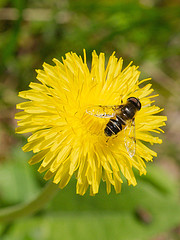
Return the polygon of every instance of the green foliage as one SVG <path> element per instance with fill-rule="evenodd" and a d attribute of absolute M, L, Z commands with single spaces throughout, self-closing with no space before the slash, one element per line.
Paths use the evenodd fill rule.
<path fill-rule="evenodd" d="M 33 169 L 28 167 L 27 165 L 27 161 L 29 157 L 29 155 L 24 154 L 19 146 L 18 148 L 14 149 L 11 155 L 11 159 L 10 159 L 2 164 L 1 163 L 0 174 L 0 181 L 1 197 L 1 201 L 3 205 L 7 204 L 9 205 L 16 204 L 16 203 L 31 199 L 33 195 L 34 195 L 38 192 L 39 188 L 38 183 L 35 178 L 33 173 Z"/>
<path fill-rule="evenodd" d="M 150 238 L 170 229 L 178 224 L 180 220 L 180 207 L 178 203 L 177 191 L 178 187 L 175 181 L 169 178 L 167 182 L 167 174 L 158 167 L 149 167 L 147 176 L 139 177 L 137 187 L 129 187 L 124 183 L 121 195 L 113 192 L 109 195 L 106 194 L 105 185 L 101 183 L 100 192 L 95 197 L 91 197 L 88 193 L 84 196 L 75 195 L 75 179 L 73 179 L 65 189 L 60 190 L 58 194 L 48 206 L 40 215 L 30 219 L 20 220 L 13 224 L 8 230 L 8 234 L 2 235 L 2 240 L 12 239 L 17 240 L 34 239 L 32 240 L 41 239 L 54 240 L 60 238 L 69 240 L 72 239 L 95 239 L 140 240 L 145 240 Z M 1 181 L 1 201 L 11 203 L 23 201 L 34 195 L 39 189 L 37 178 L 38 173 L 33 174 L 26 161 L 30 156 L 18 150 L 14 150 L 12 154 L 12 162 L 7 162 L 0 171 Z M 0 231 L 3 233 L 3 226 Z"/>

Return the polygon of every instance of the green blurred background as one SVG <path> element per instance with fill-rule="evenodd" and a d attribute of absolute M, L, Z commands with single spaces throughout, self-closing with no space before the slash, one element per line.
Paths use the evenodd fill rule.
<path fill-rule="evenodd" d="M 180 74 L 180 0 L 165 1 L 161 0 L 102 0 L 98 1 L 86 0 L 43 0 L 39 1 L 33 0 L 0 0 L 0 7 L 0 204 L 2 208 L 28 200 L 40 192 L 45 183 L 41 175 L 36 171 L 38 166 L 30 167 L 27 162 L 32 154 L 22 152 L 21 148 L 26 141 L 26 136 L 15 135 L 14 131 L 16 124 L 14 119 L 15 104 L 21 101 L 17 96 L 18 92 L 28 88 L 29 83 L 35 80 L 36 74 L 34 69 L 41 68 L 44 61 L 51 64 L 54 57 L 60 59 L 66 52 L 73 51 L 81 55 L 84 47 L 87 52 L 87 58 L 90 64 L 92 50 L 106 53 L 107 59 L 115 50 L 118 57 L 123 57 L 125 66 L 133 59 L 134 64 L 140 66 L 141 78 L 152 77 L 152 83 L 156 93 L 161 95 L 155 100 L 159 106 L 165 108 L 163 115 L 168 115 L 168 120 L 163 137 L 163 144 L 151 147 L 158 153 L 158 157 L 154 159 L 154 163 L 149 163 L 147 176 L 137 177 L 138 185 L 134 188 L 123 184 L 122 193 L 117 195 L 113 191 L 108 197 L 105 190 L 105 185 L 101 183 L 99 195 L 90 198 L 89 193 L 82 197 L 75 194 L 75 178 L 71 181 L 65 189 L 61 190 L 48 206 L 32 217 L 18 220 L 10 224 L 0 224 L 0 240 L 54 240 L 58 239 L 75 240 L 93 239 L 102 240 L 180 240 L 180 206 L 179 201 L 180 157 L 180 117 L 179 113 L 180 105 L 180 86 L 179 82 Z"/>

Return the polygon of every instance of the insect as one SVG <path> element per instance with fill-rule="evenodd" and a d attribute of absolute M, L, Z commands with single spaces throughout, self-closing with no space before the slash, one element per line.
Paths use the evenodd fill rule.
<path fill-rule="evenodd" d="M 121 105 L 107 106 L 98 105 L 96 106 L 92 106 L 86 109 L 87 113 L 96 117 L 105 118 L 110 118 L 104 130 L 104 132 L 107 137 L 112 137 L 110 136 L 117 135 L 120 131 L 124 130 L 125 137 L 124 138 L 125 146 L 130 156 L 133 157 L 135 153 L 135 146 L 136 142 L 135 137 L 135 113 L 141 109 L 141 103 L 139 99 L 134 97 L 129 97 L 126 103 Z"/>

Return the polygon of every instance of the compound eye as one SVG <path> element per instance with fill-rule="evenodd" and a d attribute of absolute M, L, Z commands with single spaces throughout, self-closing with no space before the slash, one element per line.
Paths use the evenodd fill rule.
<path fill-rule="evenodd" d="M 131 97 L 126 100 L 130 102 L 131 102 L 137 107 L 138 111 L 141 109 L 141 104 L 138 98 L 132 97 Z"/>
<path fill-rule="evenodd" d="M 142 109 L 141 108 L 141 103 L 142 102 L 138 101 L 138 110 Z"/>
<path fill-rule="evenodd" d="M 135 99 L 137 100 L 136 103 L 138 110 L 138 112 L 141 108 L 141 101 L 140 103 L 139 99 Z"/>

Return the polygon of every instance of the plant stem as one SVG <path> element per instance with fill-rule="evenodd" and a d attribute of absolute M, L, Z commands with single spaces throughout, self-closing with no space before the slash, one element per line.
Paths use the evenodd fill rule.
<path fill-rule="evenodd" d="M 31 215 L 42 208 L 50 199 L 52 199 L 56 192 L 59 190 L 58 185 L 55 184 L 51 182 L 48 182 L 45 187 L 40 193 L 37 197 L 30 201 L 29 202 L 20 204 L 2 209 L 0 211 L 0 222 L 8 222 L 13 221 L 18 218 L 23 217 L 30 215 Z"/>

